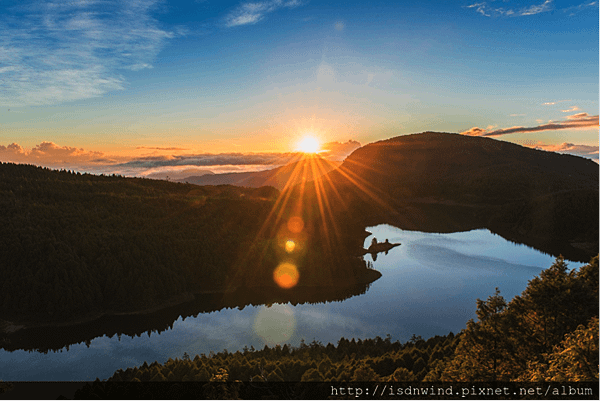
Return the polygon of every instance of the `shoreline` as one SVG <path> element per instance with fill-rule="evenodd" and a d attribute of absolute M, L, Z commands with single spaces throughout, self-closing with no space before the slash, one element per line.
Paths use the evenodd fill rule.
<path fill-rule="evenodd" d="M 70 326 L 92 322 L 106 316 L 114 316 L 141 315 L 154 313 L 164 309 L 195 300 L 195 294 L 206 294 L 225 293 L 229 291 L 206 290 L 195 293 L 188 292 L 180 294 L 156 306 L 140 310 L 127 312 L 111 311 L 106 311 L 67 321 L 49 322 L 40 322 L 22 321 L 16 322 L 0 319 L 0 334 L 13 334 L 20 330 L 25 329 L 48 327 L 59 327 Z"/>
<path fill-rule="evenodd" d="M 25 320 L 21 321 L 11 321 L 0 318 L 0 343 L 2 343 L 3 335 L 13 335 L 21 330 L 34 329 L 48 327 L 65 327 L 78 325 L 93 322 L 104 317 L 117 316 L 134 316 L 145 315 L 155 313 L 165 309 L 178 306 L 195 300 L 197 295 L 224 294 L 230 294 L 239 290 L 241 286 L 227 286 L 224 288 L 182 293 L 165 301 L 158 305 L 145 309 L 125 312 L 117 311 L 106 311 L 87 316 L 65 321 L 34 322 Z M 365 280 L 361 280 L 360 283 L 365 284 L 376 280 L 381 277 L 381 273 L 375 274 L 373 270 L 367 270 Z M 309 285 L 306 289 L 317 288 Z M 303 286 L 298 286 L 296 290 L 303 288 Z M 280 287 L 272 287 L 277 290 Z"/>

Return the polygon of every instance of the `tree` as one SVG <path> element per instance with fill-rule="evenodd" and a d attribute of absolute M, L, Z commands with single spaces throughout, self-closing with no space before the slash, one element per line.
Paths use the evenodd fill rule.
<path fill-rule="evenodd" d="M 455 352 L 455 356 L 442 376 L 442 380 L 473 381 L 486 381 L 509 380 L 515 369 L 515 363 L 513 359 L 514 341 L 509 335 L 510 317 L 506 312 L 507 304 L 497 287 L 495 293 L 485 301 L 477 299 L 477 322 L 471 320 L 467 323 L 467 327 L 463 334 Z"/>
<path fill-rule="evenodd" d="M 312 369 L 309 369 L 302 375 L 301 380 L 303 382 L 321 382 L 325 379 L 324 378 L 318 370 L 314 368 L 310 368 Z"/>
<path fill-rule="evenodd" d="M 566 335 L 563 341 L 559 345 L 555 347 L 552 353 L 545 354 L 542 362 L 535 361 L 530 363 L 529 368 L 519 379 L 525 381 L 559 381 L 563 382 L 572 381 L 598 381 L 599 377 L 599 373 L 598 369 L 599 363 L 599 322 L 598 317 L 592 317 L 587 325 L 581 325 L 573 332 Z"/>
<path fill-rule="evenodd" d="M 530 281 L 525 291 L 519 296 L 515 297 L 509 306 L 515 319 L 513 335 L 518 338 L 519 348 L 516 352 L 524 366 L 529 361 L 542 361 L 542 355 L 553 352 L 553 348 L 563 340 L 566 333 L 572 332 L 581 324 L 586 324 L 592 316 L 598 316 L 598 272 L 597 257 L 588 265 L 582 267 L 579 271 L 569 270 L 563 258 L 559 256 L 551 267 L 541 272 L 539 276 Z"/>

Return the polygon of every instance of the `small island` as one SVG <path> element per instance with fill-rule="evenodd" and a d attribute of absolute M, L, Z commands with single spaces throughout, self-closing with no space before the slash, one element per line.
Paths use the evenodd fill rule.
<path fill-rule="evenodd" d="M 386 253 L 391 249 L 397 246 L 401 245 L 401 243 L 390 243 L 388 239 L 387 239 L 383 242 L 378 242 L 376 238 L 373 238 L 372 242 L 368 249 L 363 249 L 362 255 L 363 255 L 367 253 L 376 254 L 382 252 L 386 252 Z"/>

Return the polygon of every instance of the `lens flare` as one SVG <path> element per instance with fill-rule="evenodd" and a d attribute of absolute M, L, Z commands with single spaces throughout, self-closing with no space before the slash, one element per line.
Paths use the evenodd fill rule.
<path fill-rule="evenodd" d="M 288 305 L 275 304 L 269 307 L 262 307 L 256 315 L 254 323 L 254 331 L 266 344 L 271 345 L 280 344 L 290 340 L 295 331 L 296 321 L 293 311 Z"/>
<path fill-rule="evenodd" d="M 294 216 L 289 219 L 287 225 L 289 230 L 294 233 L 299 233 L 303 230 L 304 226 L 304 222 L 302 218 L 298 216 Z"/>
<path fill-rule="evenodd" d="M 294 287 L 297 283 L 299 278 L 299 273 L 295 265 L 286 262 L 281 264 L 274 270 L 273 274 L 273 278 L 276 284 L 282 288 L 287 289 Z"/>
<path fill-rule="evenodd" d="M 292 240 L 287 240 L 285 244 L 285 249 L 287 253 L 289 253 L 293 252 L 296 246 L 295 242 Z"/>

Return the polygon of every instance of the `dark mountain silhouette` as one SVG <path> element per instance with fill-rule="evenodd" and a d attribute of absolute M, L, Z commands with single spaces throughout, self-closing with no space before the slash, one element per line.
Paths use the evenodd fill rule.
<path fill-rule="evenodd" d="M 428 132 L 397 137 L 364 146 L 351 154 L 339 168 L 329 173 L 320 184 L 303 191 L 314 199 L 325 197 L 337 206 L 332 211 L 332 221 L 353 221 L 356 228 L 387 222 L 403 229 L 437 232 L 448 232 L 481 228 L 487 228 L 510 240 L 527 244 L 552 254 L 562 253 L 572 259 L 585 261 L 598 252 L 598 165 L 590 160 L 575 156 L 542 151 L 488 138 L 463 136 L 456 134 Z M 344 231 L 355 236 L 356 231 L 348 227 Z"/>
<path fill-rule="evenodd" d="M 198 185 L 221 185 L 225 184 L 257 188 L 264 186 L 272 186 L 280 190 L 284 189 L 285 186 L 289 186 L 313 180 L 327 173 L 337 167 L 340 163 L 326 160 L 318 156 L 303 156 L 302 160 L 297 160 L 286 165 L 268 170 L 255 172 L 231 173 L 202 175 L 200 176 L 195 175 L 176 180 L 176 181 Z M 313 163 L 305 163 L 306 157 L 308 157 L 314 161 Z"/>

